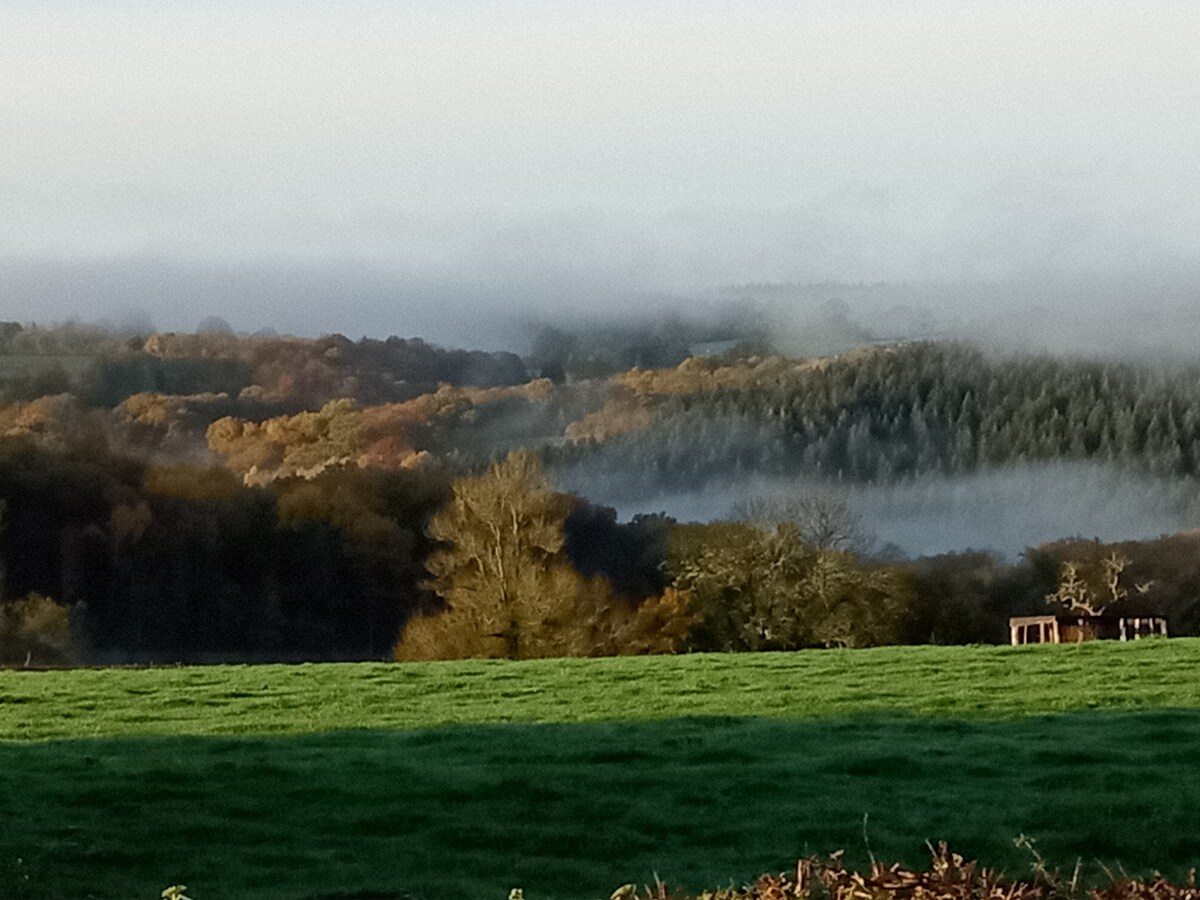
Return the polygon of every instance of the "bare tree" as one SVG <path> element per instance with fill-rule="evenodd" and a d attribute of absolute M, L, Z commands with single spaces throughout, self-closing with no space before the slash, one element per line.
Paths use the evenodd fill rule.
<path fill-rule="evenodd" d="M 1120 578 L 1128 563 L 1127 558 L 1113 550 L 1109 556 L 1102 561 L 1104 572 L 1105 584 L 1109 594 L 1109 603 L 1115 603 L 1125 598 L 1128 594 L 1127 590 L 1120 585 Z"/>
<path fill-rule="evenodd" d="M 820 551 L 867 552 L 873 542 L 858 516 L 843 498 L 832 491 L 817 489 L 809 493 L 786 496 L 753 495 L 742 500 L 732 506 L 731 513 L 733 518 L 764 527 L 770 527 L 786 524 L 795 526 L 804 542 Z"/>
<path fill-rule="evenodd" d="M 1100 616 L 1104 610 L 1128 596 L 1128 591 L 1119 583 L 1129 559 L 1113 550 L 1109 556 L 1100 561 L 1103 579 L 1107 596 L 1102 600 L 1080 574 L 1081 563 L 1069 560 L 1063 561 L 1057 590 L 1045 597 L 1047 603 L 1063 605 L 1068 611 Z M 1137 586 L 1139 593 L 1145 593 L 1151 583 Z"/>

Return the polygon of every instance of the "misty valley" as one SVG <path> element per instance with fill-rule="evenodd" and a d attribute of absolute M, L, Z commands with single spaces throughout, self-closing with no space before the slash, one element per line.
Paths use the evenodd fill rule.
<path fill-rule="evenodd" d="M 2 659 L 15 664 L 261 660 L 507 658 L 1005 641 L 1008 618 L 1060 608 L 1064 583 L 1087 602 L 1169 617 L 1174 634 L 1200 630 L 1200 599 L 1190 587 L 1200 542 L 1200 371 L 1186 364 L 1027 354 L 945 340 L 881 341 L 854 323 L 843 304 L 817 303 L 814 335 L 849 348 L 812 355 L 779 352 L 760 319 L 735 299 L 717 308 L 574 328 L 540 325 L 522 352 L 446 349 L 419 339 L 241 335 L 211 317 L 194 333 L 146 333 L 85 325 L 0 325 L 0 552 L 3 568 Z"/>
<path fill-rule="evenodd" d="M 598 485 L 591 491 L 585 477 L 565 485 L 588 496 L 591 501 L 615 507 L 621 518 L 660 513 L 683 522 L 709 522 L 738 517 L 739 508 L 762 498 L 819 496 L 848 510 L 873 552 L 913 558 L 969 550 L 989 551 L 1011 562 L 1028 548 L 1068 536 L 1107 542 L 1151 539 L 1200 526 L 1200 494 L 1190 481 L 1158 478 L 1102 464 L 1080 463 L 1044 463 L 1008 466 L 964 475 L 931 475 L 888 484 L 858 484 L 797 478 L 766 479 L 754 476 L 715 481 L 700 489 L 629 495 L 622 492 L 619 485 Z"/>
<path fill-rule="evenodd" d="M 709 0 L 303 0 L 28 0 L 0 8 L 0 900 L 1200 900 L 1200 124 L 1200 1 L 1044 2 Z"/>
<path fill-rule="evenodd" d="M 1184 361 L 1045 354 L 915 335 L 888 341 L 857 326 L 840 304 L 819 304 L 801 343 L 732 302 L 716 310 L 587 325 L 534 324 L 527 345 L 496 351 L 448 348 L 414 337 L 245 335 L 210 317 L 194 332 L 0 322 L 0 822 L 0 888 L 3 897 L 449 898 L 556 897 L 636 899 L 627 879 L 667 868 L 699 888 L 790 866 L 809 848 L 853 848 L 870 821 L 872 848 L 912 865 L 929 835 L 1023 872 L 1029 861 L 1010 835 L 1048 834 L 1038 861 L 1072 861 L 1098 845 L 1079 821 L 1113 824 L 1102 864 L 1184 878 L 1196 846 L 1192 791 L 1200 593 L 1200 367 Z M 1007 647 L 1014 617 L 1045 631 L 1099 622 L 1169 623 L 1171 639 L 1095 640 L 1068 647 Z M 836 856 L 819 871 L 852 891 L 864 883 Z M 904 878 L 900 895 L 929 874 L 876 866 L 872 878 Z M 778 898 L 779 880 L 720 896 Z M 935 872 L 978 871 L 940 849 Z M 1080 900 L 1031 882 L 1032 900 Z M 688 896 L 647 886 L 641 900 Z M 954 873 L 945 896 L 961 896 L 965 881 Z"/>

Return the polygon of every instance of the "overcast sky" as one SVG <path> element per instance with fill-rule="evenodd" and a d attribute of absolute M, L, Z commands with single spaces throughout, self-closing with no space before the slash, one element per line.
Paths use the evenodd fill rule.
<path fill-rule="evenodd" d="M 687 292 L 717 283 L 786 280 L 968 280 L 1196 271 L 1200 238 L 1200 7 L 1195 0 L 1051 3 L 980 0 L 789 2 L 454 0 L 136 3 L 0 1 L 0 319 L 98 318 L 144 308 L 162 328 L 190 328 L 206 314 L 223 315 L 239 328 L 455 337 L 499 309 L 608 303 L 646 292 Z"/>

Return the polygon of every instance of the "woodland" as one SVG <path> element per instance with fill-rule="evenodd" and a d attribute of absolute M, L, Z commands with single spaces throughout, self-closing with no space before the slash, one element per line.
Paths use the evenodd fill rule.
<path fill-rule="evenodd" d="M 1192 486 L 1200 472 L 1200 368 L 1001 354 L 964 344 L 916 341 L 854 349 L 836 356 L 792 359 L 775 353 L 759 333 L 703 333 L 674 320 L 650 331 L 537 332 L 529 354 L 443 349 L 419 339 L 238 335 L 217 325 L 193 333 L 125 334 L 74 324 L 50 327 L 0 322 L 0 664 L 15 665 L 588 656 L 1005 641 L 1008 616 L 1084 604 L 1166 614 L 1174 634 L 1200 634 L 1198 533 L 1108 544 L 1066 535 L 1009 560 L 975 550 L 912 559 L 876 549 L 865 536 L 871 527 L 819 495 L 750 503 L 705 523 L 646 513 L 625 521 L 572 485 L 618 482 L 632 493 L 709 486 L 745 473 L 887 485 L 932 474 L 967 474 L 1023 462 L 1094 461 Z M 705 342 L 724 342 L 720 354 L 692 355 Z"/>

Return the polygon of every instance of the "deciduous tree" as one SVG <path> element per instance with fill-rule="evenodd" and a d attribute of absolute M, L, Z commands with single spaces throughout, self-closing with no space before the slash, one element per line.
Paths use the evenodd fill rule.
<path fill-rule="evenodd" d="M 711 525 L 677 526 L 672 559 L 676 587 L 693 596 L 692 612 L 697 620 L 688 642 L 699 650 L 786 650 L 812 646 L 862 646 L 893 642 L 911 590 L 895 572 L 862 566 L 852 554 L 816 548 L 804 541 L 797 527 L 786 524 L 763 529 L 746 523 L 718 523 Z"/>
<path fill-rule="evenodd" d="M 566 520 L 576 502 L 570 495 L 556 492 L 536 455 L 517 451 L 480 476 L 456 480 L 451 503 L 430 521 L 430 535 L 445 545 L 427 560 L 432 586 L 444 600 L 444 610 L 410 620 L 394 654 L 400 660 L 479 657 L 520 659 L 539 657 L 672 651 L 685 632 L 685 600 L 676 591 L 638 603 L 616 597 L 607 578 L 583 575 L 572 566 L 564 550 Z"/>

